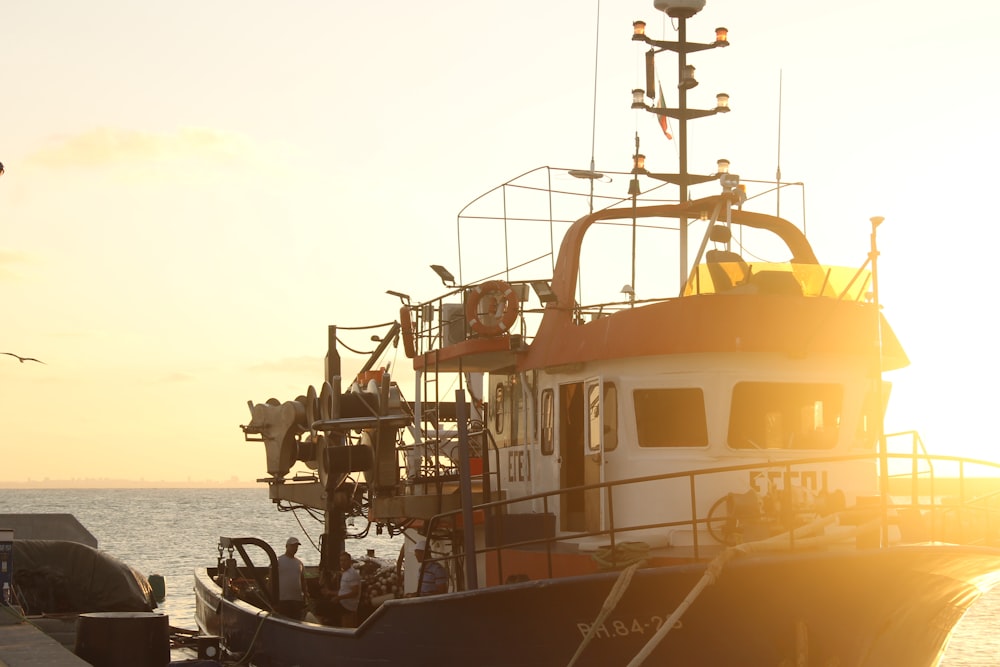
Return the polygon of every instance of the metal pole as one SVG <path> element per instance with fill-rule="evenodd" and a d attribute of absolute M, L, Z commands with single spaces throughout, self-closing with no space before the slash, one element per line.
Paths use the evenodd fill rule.
<path fill-rule="evenodd" d="M 871 218 L 871 240 L 870 261 L 872 269 L 872 289 L 875 324 L 874 337 L 875 346 L 873 376 L 875 381 L 876 413 L 876 427 L 879 440 L 880 462 L 881 534 L 881 547 L 889 546 L 888 508 L 889 486 L 888 452 L 884 421 L 884 406 L 882 386 L 882 338 L 877 266 L 878 251 L 877 247 L 876 230 L 885 218 L 877 216 Z"/>
<path fill-rule="evenodd" d="M 328 349 L 324 371 L 326 381 L 333 383 L 333 377 L 341 375 L 341 361 L 337 347 L 337 327 L 334 325 L 328 325 Z"/>
<path fill-rule="evenodd" d="M 466 578 L 466 590 L 475 590 L 478 586 L 477 562 L 475 550 L 475 527 L 473 521 L 473 499 L 471 487 L 471 473 L 469 463 L 469 446 L 467 416 L 467 406 L 464 389 L 457 389 L 456 394 L 456 416 L 458 428 L 459 444 L 459 466 L 461 495 Z"/>
<path fill-rule="evenodd" d="M 778 108 L 777 146 L 776 177 L 776 216 L 780 218 L 780 191 L 782 186 L 781 179 L 780 159 L 781 153 L 781 134 L 782 112 L 782 84 L 783 72 L 779 68 L 779 85 Z"/>
<path fill-rule="evenodd" d="M 683 16 L 678 19 L 678 39 L 680 47 L 678 53 L 678 87 L 679 93 L 678 106 L 680 111 L 678 120 L 679 130 L 679 173 L 680 177 L 679 192 L 679 198 L 681 205 L 688 200 L 688 190 L 687 177 L 688 173 L 687 154 L 687 120 L 686 115 L 687 105 L 686 94 L 687 90 L 683 83 L 686 64 L 686 20 Z M 682 216 L 679 221 L 680 264 L 679 269 L 680 285 L 682 289 L 687 278 L 688 219 Z"/>

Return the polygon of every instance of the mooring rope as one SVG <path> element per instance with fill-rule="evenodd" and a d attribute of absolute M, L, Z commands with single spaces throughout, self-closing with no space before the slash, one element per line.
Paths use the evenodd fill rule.
<path fill-rule="evenodd" d="M 717 581 L 723 569 L 732 559 L 749 554 L 791 550 L 792 546 L 813 548 L 843 541 L 873 528 L 879 522 L 877 520 L 832 534 L 816 534 L 838 521 L 839 515 L 835 514 L 817 519 L 794 530 L 756 541 L 728 547 L 717 555 L 708 565 L 703 575 L 684 599 L 633 659 L 628 663 L 628 667 L 640 667 L 706 588 Z M 630 584 L 636 570 L 644 563 L 646 559 L 633 559 L 632 563 L 621 572 L 603 604 L 601 610 L 566 667 L 573 667 L 595 635 L 599 627 L 615 608 Z M 601 552 L 598 562 L 608 560 L 617 554 Z M 638 542 L 633 550 L 632 543 L 627 543 L 631 546 L 626 551 L 639 552 Z"/>
<path fill-rule="evenodd" d="M 271 614 L 264 610 L 260 610 L 257 615 L 260 619 L 254 634 L 250 643 L 243 655 L 235 665 L 236 666 L 247 664 L 246 661 L 252 656 L 254 647 L 256 643 L 261 630 L 266 620 Z"/>
<path fill-rule="evenodd" d="M 793 547 L 815 547 L 839 542 L 870 529 L 878 520 L 835 534 L 806 537 L 838 521 L 838 515 L 830 515 L 813 521 L 792 531 L 761 540 L 729 547 L 719 554 L 708 566 L 705 573 L 681 603 L 634 658 L 628 663 L 628 667 L 639 667 L 651 654 L 694 602 L 705 588 L 716 581 L 725 565 L 735 557 L 753 553 L 786 551 Z"/>
<path fill-rule="evenodd" d="M 635 572 L 644 562 L 640 560 L 632 563 L 620 573 L 604 602 L 596 619 L 590 626 L 580 645 L 570 661 L 567 667 L 573 666 L 595 635 L 597 629 L 614 609 L 628 587 Z"/>
<path fill-rule="evenodd" d="M 738 554 L 738 547 L 728 547 L 717 556 L 710 564 L 701 578 L 681 603 L 659 628 L 637 655 L 628 663 L 628 667 L 637 667 L 643 663 L 662 640 L 676 624 L 705 588 L 716 581 L 726 563 Z"/>

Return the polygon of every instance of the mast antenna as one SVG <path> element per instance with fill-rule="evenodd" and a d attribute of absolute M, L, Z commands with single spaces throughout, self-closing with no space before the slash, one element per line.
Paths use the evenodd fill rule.
<path fill-rule="evenodd" d="M 594 212 L 594 181 L 603 178 L 603 174 L 595 170 L 596 123 L 598 79 L 599 47 L 600 23 L 600 0 L 597 0 L 597 11 L 595 43 L 594 87 L 593 100 L 592 123 L 591 154 L 589 170 L 575 169 L 568 170 L 569 175 L 575 178 L 586 179 L 590 181 L 590 190 L 589 203 L 590 213 Z"/>
<path fill-rule="evenodd" d="M 782 86 L 783 72 L 779 68 L 779 85 L 778 108 L 777 146 L 776 191 L 777 204 L 776 211 L 776 216 L 780 218 L 780 201 L 781 179 L 780 159 L 781 151 L 781 132 L 782 110 Z"/>
<path fill-rule="evenodd" d="M 592 143 L 590 163 L 590 169 L 591 175 L 595 173 L 596 118 L 597 106 L 598 84 L 599 48 L 600 22 L 600 0 L 597 0 L 597 10 L 595 34 L 595 54 L 594 77 L 593 105 L 592 114 Z M 590 178 L 590 199 L 589 203 L 590 213 L 593 213 L 594 207 L 594 177 Z"/>

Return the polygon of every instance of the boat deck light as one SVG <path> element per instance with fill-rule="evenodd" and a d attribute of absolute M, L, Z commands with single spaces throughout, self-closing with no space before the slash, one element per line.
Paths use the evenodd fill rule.
<path fill-rule="evenodd" d="M 544 280 L 538 280 L 529 282 L 532 289 L 538 297 L 541 304 L 544 305 L 557 301 L 557 297 L 553 291 L 549 282 Z"/>
<path fill-rule="evenodd" d="M 723 27 L 718 27 L 715 31 L 716 36 L 715 45 L 720 47 L 724 47 L 729 45 L 728 38 L 728 32 L 727 28 Z"/>
<path fill-rule="evenodd" d="M 729 95 L 725 93 L 720 93 L 716 95 L 717 101 L 717 105 L 715 109 L 716 113 L 726 113 L 730 111 L 729 104 Z"/>
<path fill-rule="evenodd" d="M 727 159 L 718 159 L 717 162 L 717 174 L 728 174 L 730 166 L 730 161 Z"/>
<path fill-rule="evenodd" d="M 441 265 L 431 265 L 430 268 L 439 276 L 446 287 L 454 287 L 456 279 L 450 271 Z"/>
<path fill-rule="evenodd" d="M 633 41 L 645 41 L 646 37 L 645 32 L 646 22 L 639 20 L 633 22 L 633 35 L 632 37 Z"/>
<path fill-rule="evenodd" d="M 646 108 L 644 101 L 645 90 L 641 89 L 632 89 L 632 100 L 631 109 L 642 109 Z"/>
<path fill-rule="evenodd" d="M 697 86 L 698 82 L 695 78 L 695 67 L 692 65 L 685 65 L 677 88 L 686 89 L 690 89 Z"/>
<path fill-rule="evenodd" d="M 392 290 L 387 290 L 386 294 L 399 298 L 404 305 L 410 305 L 411 297 L 407 294 L 400 292 Z"/>

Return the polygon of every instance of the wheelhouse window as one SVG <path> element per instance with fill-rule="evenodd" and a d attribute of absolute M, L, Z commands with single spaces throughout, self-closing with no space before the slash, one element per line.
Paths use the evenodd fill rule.
<path fill-rule="evenodd" d="M 891 390 L 891 383 L 883 381 L 880 393 L 875 387 L 869 389 L 864 398 L 861 418 L 858 423 L 857 440 L 861 446 L 871 449 L 877 448 L 879 433 L 879 415 L 884 414 Z M 881 397 L 881 406 L 878 402 Z"/>
<path fill-rule="evenodd" d="M 586 395 L 587 405 L 585 439 L 587 451 L 591 453 L 597 453 L 603 451 L 611 451 L 617 448 L 618 440 L 618 418 L 617 391 L 615 385 L 609 381 L 603 383 L 599 380 L 591 380 L 586 383 Z"/>
<path fill-rule="evenodd" d="M 839 384 L 803 383 L 743 382 L 734 386 L 728 437 L 729 446 L 736 449 L 832 449 L 838 440 L 844 389 Z"/>
<path fill-rule="evenodd" d="M 541 399 L 540 420 L 541 436 L 540 440 L 541 452 L 544 455 L 551 455 L 554 451 L 554 393 L 552 389 L 546 389 L 542 392 Z"/>
<path fill-rule="evenodd" d="M 494 403 L 494 429 L 495 433 L 499 434 L 503 432 L 505 417 L 505 399 L 504 384 L 496 384 L 495 390 Z"/>
<path fill-rule="evenodd" d="M 633 395 L 639 447 L 702 447 L 707 445 L 708 440 L 703 391 L 699 388 L 655 388 L 634 390 Z"/>
<path fill-rule="evenodd" d="M 601 448 L 601 424 L 600 401 L 600 387 L 599 383 L 595 382 L 587 385 L 588 415 L 589 426 L 588 431 L 588 450 L 592 452 L 598 452 Z"/>
<path fill-rule="evenodd" d="M 618 419 L 617 390 L 614 383 L 606 382 L 604 385 L 604 451 L 612 451 L 617 448 L 618 440 Z"/>
<path fill-rule="evenodd" d="M 522 431 L 522 417 L 524 413 L 524 388 L 520 380 L 517 376 L 511 375 L 508 379 L 508 389 L 510 408 L 509 412 L 510 418 L 509 440 L 511 446 L 523 444 L 525 435 Z"/>

